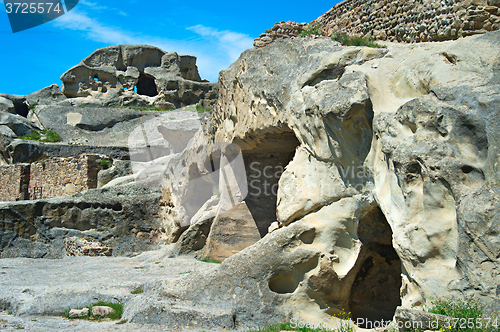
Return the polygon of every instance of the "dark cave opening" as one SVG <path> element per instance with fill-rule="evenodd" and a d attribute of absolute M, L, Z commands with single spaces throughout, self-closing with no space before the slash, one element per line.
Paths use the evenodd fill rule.
<path fill-rule="evenodd" d="M 278 182 L 285 168 L 291 161 L 295 154 L 295 150 L 300 144 L 293 131 L 286 127 L 275 128 L 263 134 L 256 134 L 246 138 L 241 144 L 236 143 L 241 146 L 244 160 L 248 187 L 248 194 L 245 201 L 255 222 L 262 238 L 268 233 L 268 229 L 272 222 L 276 221 L 276 213 Z"/>
<path fill-rule="evenodd" d="M 141 72 L 136 86 L 138 94 L 153 97 L 158 95 L 157 87 L 155 81 L 155 79 L 151 76 Z"/>
<path fill-rule="evenodd" d="M 376 322 L 392 320 L 396 307 L 401 305 L 400 290 L 402 282 L 401 277 L 401 261 L 392 245 L 392 231 L 382 211 L 377 207 L 359 221 L 358 230 L 358 237 L 362 243 L 362 248 L 358 260 L 359 268 L 350 292 L 349 305 L 353 321 L 359 323 L 360 327 L 369 327 L 368 321 Z"/>

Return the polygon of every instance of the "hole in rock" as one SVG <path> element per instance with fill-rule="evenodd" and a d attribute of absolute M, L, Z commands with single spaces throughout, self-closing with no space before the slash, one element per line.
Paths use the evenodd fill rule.
<path fill-rule="evenodd" d="M 242 147 L 248 186 L 248 194 L 245 201 L 255 222 L 261 236 L 262 237 L 266 235 L 272 222 L 276 221 L 276 213 L 278 182 L 285 168 L 294 157 L 296 149 L 300 144 L 293 131 L 287 127 L 269 129 L 268 132 L 261 134 L 255 134 L 246 138 L 240 142 L 234 142 Z"/>
<path fill-rule="evenodd" d="M 300 281 L 304 280 L 304 274 L 310 271 L 315 268 L 318 264 L 318 256 L 313 256 L 297 264 L 293 265 L 290 270 L 286 271 L 279 271 L 270 279 L 269 283 L 269 287 L 271 291 L 281 294 L 292 293 L 296 290 L 298 286 Z"/>
<path fill-rule="evenodd" d="M 392 320 L 396 307 L 401 305 L 400 293 L 401 281 L 401 262 L 392 245 L 392 231 L 382 211 L 377 207 L 359 221 L 358 230 L 358 236 L 363 245 L 357 263 L 359 269 L 351 289 L 349 304 L 353 321 L 369 321 Z"/>
<path fill-rule="evenodd" d="M 141 72 L 136 86 L 137 88 L 136 92 L 139 94 L 148 96 L 153 97 L 157 95 L 158 95 L 157 87 L 154 79 L 152 76 L 142 73 Z"/>

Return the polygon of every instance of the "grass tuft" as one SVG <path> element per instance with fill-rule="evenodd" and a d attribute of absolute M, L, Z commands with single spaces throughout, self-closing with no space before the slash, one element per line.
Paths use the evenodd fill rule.
<path fill-rule="evenodd" d="M 219 264 L 222 262 L 212 259 L 203 259 L 200 261 L 207 263 L 214 263 Z"/>
<path fill-rule="evenodd" d="M 319 31 L 320 25 L 318 24 L 315 26 L 310 26 L 305 29 L 300 33 L 300 37 L 305 37 L 311 35 L 322 35 Z"/>
<path fill-rule="evenodd" d="M 33 131 L 32 133 L 18 137 L 21 139 L 28 140 L 32 140 L 36 141 L 53 143 L 62 141 L 61 137 L 58 134 L 51 130 L 46 131 L 45 129 L 39 132 L 37 131 Z"/>
<path fill-rule="evenodd" d="M 444 322 L 439 326 L 440 330 L 459 332 L 494 331 L 500 331 L 500 319 L 498 316 L 494 317 L 485 317 L 483 314 L 484 307 L 478 301 L 471 297 L 464 300 L 460 299 L 443 299 L 431 300 L 432 306 L 427 311 L 431 313 L 448 316 L 452 318 L 451 324 Z"/>
<path fill-rule="evenodd" d="M 142 294 L 143 292 L 144 291 L 140 288 L 137 289 L 131 292 L 131 294 Z"/>
<path fill-rule="evenodd" d="M 332 37 L 332 40 L 335 40 L 341 43 L 342 45 L 347 46 L 365 46 L 375 48 L 386 48 L 386 46 L 378 44 L 374 42 L 370 39 L 364 39 L 360 37 L 352 37 L 348 35 L 342 34 L 337 34 Z"/>

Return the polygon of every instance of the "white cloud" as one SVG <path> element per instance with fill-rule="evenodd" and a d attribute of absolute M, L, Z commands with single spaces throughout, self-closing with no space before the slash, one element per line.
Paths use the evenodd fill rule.
<path fill-rule="evenodd" d="M 245 49 L 252 47 L 253 39 L 247 35 L 226 30 L 222 31 L 209 27 L 198 25 L 186 28 L 202 37 L 188 40 L 175 40 L 154 36 L 147 36 L 113 27 L 108 26 L 90 17 L 85 12 L 75 9 L 53 21 L 53 26 L 60 29 L 66 29 L 78 31 L 85 33 L 86 37 L 94 41 L 105 43 L 110 45 L 123 44 L 144 44 L 156 46 L 168 52 L 174 51 L 180 54 L 189 54 L 197 56 L 197 63 L 201 77 L 213 81 L 217 81 L 219 71 L 227 68 L 233 62 L 234 62 Z M 92 5 L 94 3 L 83 0 L 84 4 Z"/>
<path fill-rule="evenodd" d="M 244 50 L 252 47 L 253 43 L 253 39 L 248 35 L 230 31 L 226 30 L 220 31 L 211 27 L 207 27 L 202 25 L 196 25 L 188 28 L 187 29 L 196 33 L 202 37 L 216 43 L 219 48 L 225 50 L 228 55 L 231 62 L 234 62 Z"/>

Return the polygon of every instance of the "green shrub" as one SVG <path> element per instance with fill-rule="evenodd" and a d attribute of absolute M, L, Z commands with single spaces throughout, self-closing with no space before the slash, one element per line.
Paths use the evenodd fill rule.
<path fill-rule="evenodd" d="M 36 108 L 38 104 L 38 102 L 36 102 L 34 103 L 29 105 L 28 107 L 29 111 L 34 111 Z"/>
<path fill-rule="evenodd" d="M 54 143 L 57 142 L 61 142 L 62 140 L 60 136 L 58 134 L 51 130 L 45 131 L 47 130 L 42 130 L 42 134 L 45 135 L 46 138 L 39 140 L 42 142 L 50 142 Z"/>
<path fill-rule="evenodd" d="M 112 161 L 111 161 L 107 159 L 101 159 L 100 163 L 103 169 L 108 169 L 111 165 L 112 167 Z"/>
<path fill-rule="evenodd" d="M 305 29 L 300 33 L 300 37 L 305 37 L 311 35 L 322 35 L 319 31 L 320 25 L 318 24 L 315 26 L 310 26 Z"/>
<path fill-rule="evenodd" d="M 105 319 L 98 316 L 93 315 L 92 312 L 92 307 L 97 306 L 106 306 L 110 307 L 115 310 L 115 311 L 107 315 L 105 318 L 108 318 L 112 320 L 116 320 L 121 319 L 121 318 L 123 314 L 123 305 L 119 303 L 105 302 L 99 302 L 95 303 L 79 309 L 80 310 L 84 308 L 89 308 L 90 312 L 88 316 L 82 317 L 75 317 L 70 319 L 79 319 L 96 320 L 98 321 L 103 319 Z M 62 316 L 66 318 L 70 318 L 69 317 L 70 308 L 64 312 Z"/>
<path fill-rule="evenodd" d="M 451 317 L 452 319 L 449 325 L 447 321 L 438 327 L 447 331 L 465 332 L 486 331 L 500 331 L 500 317 L 483 317 L 483 306 L 476 300 L 471 297 L 465 300 L 459 299 L 455 300 L 449 299 L 439 299 L 431 301 L 432 305 L 427 311 L 431 313 L 443 315 Z"/>
<path fill-rule="evenodd" d="M 333 36 L 332 35 L 332 40 L 339 41 L 342 45 L 347 46 L 364 46 L 376 48 L 385 48 L 386 46 L 378 44 L 374 42 L 370 39 L 364 39 L 360 37 L 352 37 L 348 35 L 342 34 L 337 34 Z"/>
<path fill-rule="evenodd" d="M 40 140 L 41 136 L 39 132 L 35 131 L 34 131 L 30 134 L 24 135 L 19 137 L 20 139 L 29 140 L 33 140 L 37 141 Z"/>
<path fill-rule="evenodd" d="M 142 294 L 143 292 L 144 291 L 140 288 L 137 289 L 131 292 L 131 294 Z"/>
<path fill-rule="evenodd" d="M 204 107 L 203 105 L 199 104 L 197 104 L 196 107 L 196 111 L 199 113 L 209 112 L 213 109 L 210 107 Z"/>
<path fill-rule="evenodd" d="M 61 137 L 58 134 L 51 130 L 43 130 L 39 132 L 37 131 L 33 131 L 32 133 L 18 137 L 21 139 L 38 141 L 43 142 L 47 142 L 51 143 L 58 142 L 62 141 Z"/>

